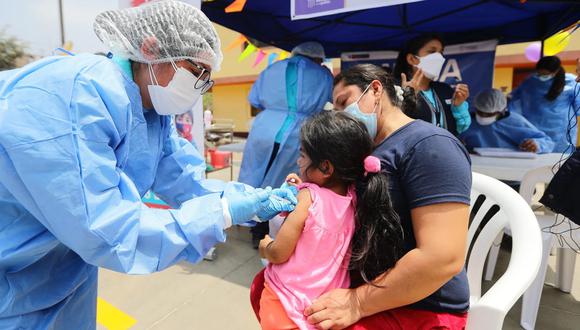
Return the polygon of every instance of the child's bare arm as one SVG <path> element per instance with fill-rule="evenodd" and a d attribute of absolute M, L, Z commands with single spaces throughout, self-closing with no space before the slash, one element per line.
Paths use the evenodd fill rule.
<path fill-rule="evenodd" d="M 294 211 L 288 215 L 277 235 L 275 240 L 273 240 L 268 236 L 262 240 L 261 240 L 259 248 L 260 255 L 265 258 L 271 263 L 276 264 L 285 263 L 293 253 L 304 227 L 305 222 L 308 216 L 308 210 L 312 202 L 308 189 L 302 189 L 298 194 L 298 203 Z"/>

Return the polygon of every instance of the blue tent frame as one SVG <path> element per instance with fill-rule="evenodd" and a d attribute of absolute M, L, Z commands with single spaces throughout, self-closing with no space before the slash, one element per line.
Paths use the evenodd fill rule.
<path fill-rule="evenodd" d="M 439 33 L 448 45 L 483 40 L 498 39 L 500 44 L 542 40 L 562 29 L 577 23 L 580 19 L 580 1 L 568 1 L 528 0 L 523 3 L 517 0 L 430 0 L 400 5 L 363 10 L 321 17 L 292 21 L 290 17 L 290 0 L 248 0 L 243 11 L 238 13 L 225 13 L 224 9 L 234 0 L 216 0 L 202 3 L 202 9 L 212 21 L 265 43 L 287 50 L 304 41 L 318 41 L 324 45 L 328 57 L 339 57 L 342 52 L 354 51 L 393 50 L 401 49 L 407 40 L 424 33 Z"/>

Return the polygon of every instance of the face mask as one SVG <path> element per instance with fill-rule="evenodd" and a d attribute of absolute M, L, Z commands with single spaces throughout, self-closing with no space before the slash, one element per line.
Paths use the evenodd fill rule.
<path fill-rule="evenodd" d="M 172 79 L 166 87 L 160 86 L 157 81 L 154 74 L 151 65 L 149 65 L 149 71 L 151 80 L 154 85 L 148 85 L 149 94 L 154 108 L 157 113 L 161 115 L 175 115 L 182 114 L 192 109 L 192 108 L 201 96 L 201 89 L 194 89 L 197 78 L 189 71 L 180 67 L 177 67 L 172 63 L 175 70 L 176 71 Z"/>
<path fill-rule="evenodd" d="M 549 80 L 553 79 L 553 76 L 551 75 L 543 75 L 537 74 L 536 76 L 540 81 L 544 82 L 551 81 Z"/>
<path fill-rule="evenodd" d="M 358 105 L 358 103 L 362 97 L 367 91 L 370 87 L 370 83 L 359 98 L 354 102 L 346 107 L 344 111 L 350 114 L 365 124 L 370 136 L 373 140 L 377 134 L 377 121 L 376 106 L 374 110 L 373 108 L 373 113 L 368 114 L 361 111 Z"/>
<path fill-rule="evenodd" d="M 476 114 L 476 120 L 479 125 L 483 126 L 487 126 L 492 124 L 497 121 L 497 116 L 487 117 L 483 117 L 478 114 Z"/>
<path fill-rule="evenodd" d="M 176 123 L 176 129 L 180 131 L 181 132 L 186 133 L 190 133 L 192 125 L 188 124 L 178 123 Z"/>
<path fill-rule="evenodd" d="M 424 73 L 427 78 L 431 80 L 435 80 L 439 75 L 442 69 L 445 59 L 440 52 L 427 55 L 423 57 L 416 57 L 421 61 L 417 66 L 417 68 L 421 69 Z"/>

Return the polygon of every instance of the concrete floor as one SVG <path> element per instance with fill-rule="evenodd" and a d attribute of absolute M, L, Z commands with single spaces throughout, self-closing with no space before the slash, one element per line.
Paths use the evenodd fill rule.
<path fill-rule="evenodd" d="M 99 281 L 99 296 L 138 321 L 131 329 L 203 329 L 207 330 L 240 329 L 259 329 L 249 302 L 249 286 L 254 276 L 262 267 L 256 252 L 251 247 L 248 228 L 237 227 L 228 230 L 228 242 L 217 247 L 217 259 L 213 261 L 203 261 L 197 265 L 183 264 L 177 265 L 157 274 L 142 276 L 130 276 L 105 270 L 100 270 Z M 565 294 L 547 284 L 544 288 L 536 328 L 553 330 L 580 329 L 580 260 L 578 260 L 571 294 Z M 510 312 L 505 320 L 504 329 L 519 329 L 520 301 Z M 501 251 L 495 273 L 501 275 L 509 260 L 509 253 Z M 555 257 L 551 257 L 547 278 L 547 282 L 553 282 Z M 211 174 L 213 178 L 230 179 L 228 170 Z M 239 154 L 235 159 L 235 164 L 239 164 Z M 238 167 L 233 174 L 237 177 Z M 100 325 L 98 329 L 106 329 Z"/>

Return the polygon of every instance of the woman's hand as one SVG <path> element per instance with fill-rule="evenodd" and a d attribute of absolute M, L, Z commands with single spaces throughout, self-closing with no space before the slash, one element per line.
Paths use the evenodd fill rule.
<path fill-rule="evenodd" d="M 519 148 L 524 151 L 530 152 L 537 153 L 539 148 L 535 141 L 531 139 L 528 139 L 526 140 L 520 144 Z"/>
<path fill-rule="evenodd" d="M 457 107 L 461 105 L 462 103 L 466 101 L 469 96 L 469 90 L 468 85 L 464 84 L 458 84 L 456 87 L 453 97 L 453 106 Z"/>
<path fill-rule="evenodd" d="M 343 329 L 355 323 L 360 320 L 362 315 L 358 296 L 355 289 L 336 289 L 324 294 L 314 301 L 312 305 L 305 310 L 304 313 L 309 323 L 315 325 L 320 329 Z"/>
<path fill-rule="evenodd" d="M 301 184 L 304 183 L 296 173 L 290 173 L 286 178 L 285 182 L 289 185 L 292 186 L 296 187 Z"/>
<path fill-rule="evenodd" d="M 420 90 L 420 85 L 424 77 L 424 72 L 420 69 L 418 69 L 418 70 L 410 81 L 408 81 L 405 73 L 401 73 L 401 87 L 404 89 L 408 88 L 413 88 L 416 95 Z"/>

